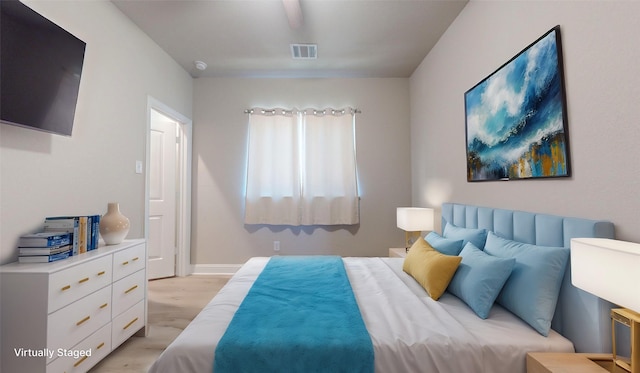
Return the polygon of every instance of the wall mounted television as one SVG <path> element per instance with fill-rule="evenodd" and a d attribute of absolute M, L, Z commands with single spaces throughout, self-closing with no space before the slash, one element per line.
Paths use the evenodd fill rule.
<path fill-rule="evenodd" d="M 0 0 L 0 122 L 71 137 L 81 77 L 86 43 L 17 0 Z"/>

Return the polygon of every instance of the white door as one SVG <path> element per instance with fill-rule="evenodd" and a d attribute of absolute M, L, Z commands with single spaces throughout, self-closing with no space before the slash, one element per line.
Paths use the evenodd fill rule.
<path fill-rule="evenodd" d="M 149 190 L 148 251 L 149 255 L 148 272 L 149 279 L 175 276 L 176 236 L 176 223 L 177 203 L 176 199 L 177 135 L 178 123 L 157 111 L 152 109 L 150 121 L 149 154 Z"/>

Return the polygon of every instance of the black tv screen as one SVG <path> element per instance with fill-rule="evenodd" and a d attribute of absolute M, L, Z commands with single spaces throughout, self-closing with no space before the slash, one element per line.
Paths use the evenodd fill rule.
<path fill-rule="evenodd" d="M 62 135 L 71 136 L 84 58 L 85 43 L 65 30 L 17 0 L 0 0 L 0 120 L 5 123 L 31 128 Z"/>

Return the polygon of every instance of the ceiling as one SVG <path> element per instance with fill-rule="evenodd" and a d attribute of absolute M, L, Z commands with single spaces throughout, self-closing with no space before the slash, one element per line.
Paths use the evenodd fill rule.
<path fill-rule="evenodd" d="M 297 2 L 290 0 L 111 0 L 117 7 L 195 78 L 200 77 L 281 77 L 302 78 L 325 77 L 409 77 L 466 4 L 467 0 L 300 0 L 299 5 L 302 15 L 302 23 L 298 28 L 291 27 L 283 2 Z M 313 60 L 292 60 L 290 48 L 291 43 L 312 43 L 318 46 L 318 58 Z M 194 61 L 203 61 L 209 66 L 203 71 L 196 69 Z"/>

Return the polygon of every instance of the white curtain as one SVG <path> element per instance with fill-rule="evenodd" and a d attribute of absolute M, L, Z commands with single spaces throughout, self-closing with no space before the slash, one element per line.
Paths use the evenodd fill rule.
<path fill-rule="evenodd" d="M 245 224 L 295 225 L 349 225 L 359 223 L 359 200 L 357 182 L 355 143 L 355 109 L 336 109 L 314 110 L 252 109 L 250 113 L 245 216 Z"/>
<path fill-rule="evenodd" d="M 300 195 L 301 190 L 300 179 L 298 138 L 300 134 L 297 115 L 291 113 L 274 115 L 271 111 L 263 113 L 262 110 L 256 110 L 250 115 L 247 169 L 245 224 L 268 224 L 299 225 Z"/>

